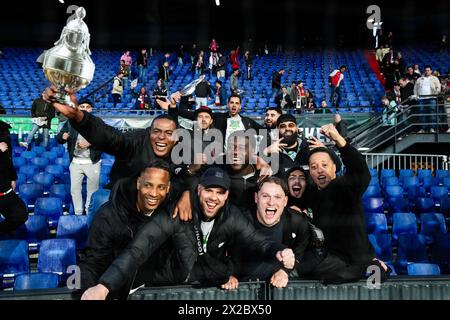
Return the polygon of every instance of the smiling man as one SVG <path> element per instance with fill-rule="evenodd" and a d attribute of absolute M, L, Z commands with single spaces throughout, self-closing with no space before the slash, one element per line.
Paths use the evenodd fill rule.
<path fill-rule="evenodd" d="M 315 186 L 306 190 L 305 196 L 308 206 L 313 210 L 313 224 L 322 231 L 325 239 L 324 248 L 326 254 L 310 258 L 310 270 L 304 270 L 300 273 L 305 276 L 311 276 L 329 283 L 339 283 L 357 281 L 364 277 L 367 267 L 372 264 L 376 265 L 380 268 L 382 281 L 386 279 L 386 272 L 387 268 L 384 263 L 375 259 L 375 255 L 367 234 L 364 213 L 362 207 L 362 196 L 370 181 L 370 174 L 364 157 L 342 137 L 332 123 L 321 128 L 321 132 L 336 144 L 346 168 L 345 175 L 336 177 L 336 165 L 332 152 L 326 148 L 317 148 L 311 151 L 309 158 L 310 175 Z M 317 258 L 316 265 L 311 262 Z"/>
<path fill-rule="evenodd" d="M 81 285 L 84 290 L 97 284 L 100 277 L 114 260 L 133 238 L 139 229 L 159 215 L 166 215 L 168 220 L 172 220 L 168 211 L 168 195 L 170 188 L 170 168 L 163 160 L 154 160 L 142 170 L 138 178 L 122 179 L 115 185 L 109 201 L 100 208 L 89 231 L 88 245 L 85 258 L 81 262 Z M 127 281 L 111 293 L 111 297 L 126 298 L 133 284 L 137 286 L 144 283 L 152 282 L 152 277 L 155 270 L 159 269 L 157 263 L 164 264 L 164 261 L 158 261 L 154 259 L 145 265 L 137 274 L 131 273 L 127 275 Z M 186 255 L 193 252 L 186 251 Z"/>
<path fill-rule="evenodd" d="M 240 210 L 228 202 L 230 183 L 230 179 L 226 172 L 216 167 L 211 167 L 203 173 L 195 192 L 191 192 L 191 200 L 193 204 L 193 222 L 188 224 L 190 228 L 184 232 L 189 237 L 184 241 L 188 243 L 195 242 L 196 250 L 198 256 L 194 264 L 190 258 L 190 254 L 183 252 L 186 261 L 190 261 L 185 265 L 189 270 L 189 277 L 183 282 L 187 283 L 207 285 L 220 285 L 225 289 L 233 289 L 238 287 L 238 280 L 233 276 L 234 268 L 231 258 L 237 246 L 249 247 L 257 255 L 275 264 L 280 268 L 292 269 L 295 264 L 295 257 L 293 251 L 282 244 L 272 241 L 259 232 L 256 231 L 251 222 Z M 105 299 L 110 292 L 126 283 L 129 274 L 134 274 L 135 270 L 151 257 L 158 246 L 174 231 L 164 225 L 160 226 L 159 221 L 164 217 L 160 214 L 155 220 L 148 223 L 142 228 L 133 241 L 118 257 L 100 278 L 97 285 L 88 289 L 83 295 L 82 299 Z"/>
<path fill-rule="evenodd" d="M 99 118 L 85 111 L 58 103 L 55 98 L 56 90 L 52 88 L 47 88 L 43 94 L 44 100 L 51 102 L 56 109 L 70 119 L 70 125 L 89 142 L 92 146 L 101 151 L 115 156 L 115 162 L 111 170 L 109 187 L 111 188 L 121 178 L 137 175 L 142 167 L 150 161 L 154 159 L 161 159 L 168 163 L 175 174 L 172 183 L 172 187 L 179 191 L 185 187 L 176 187 L 183 184 L 183 179 L 179 178 L 184 172 L 182 169 L 184 165 L 177 166 L 173 164 L 170 156 L 173 148 L 177 141 L 174 133 L 178 126 L 176 119 L 169 115 L 161 115 L 155 118 L 149 128 L 137 130 L 130 132 L 124 133 L 106 124 Z M 72 95 L 72 102 L 77 106 L 76 96 Z"/>
<path fill-rule="evenodd" d="M 297 267 L 310 243 L 311 232 L 306 216 L 297 213 L 287 208 L 288 196 L 288 188 L 285 182 L 281 179 L 277 177 L 270 177 L 265 179 L 259 184 L 258 189 L 254 196 L 254 200 L 256 204 L 256 214 L 251 216 L 256 230 L 264 235 L 270 240 L 284 245 L 294 251 Z M 276 264 L 264 261 L 245 247 L 241 247 L 239 263 L 239 276 L 241 280 L 246 281 L 253 279 L 270 280 L 271 284 L 278 288 L 282 288 L 286 286 L 288 282 L 290 270 L 285 269 Z"/>

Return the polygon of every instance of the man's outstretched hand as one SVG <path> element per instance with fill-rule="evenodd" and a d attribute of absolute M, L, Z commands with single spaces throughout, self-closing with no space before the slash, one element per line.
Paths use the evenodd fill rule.
<path fill-rule="evenodd" d="M 78 102 L 75 94 L 69 90 L 65 90 L 69 95 L 72 106 L 67 105 L 57 101 L 56 94 L 58 93 L 58 89 L 53 86 L 46 88 L 42 94 L 42 97 L 44 101 L 50 104 L 58 111 L 69 119 L 73 119 L 77 122 L 81 122 L 84 116 L 84 113 L 78 109 Z"/>

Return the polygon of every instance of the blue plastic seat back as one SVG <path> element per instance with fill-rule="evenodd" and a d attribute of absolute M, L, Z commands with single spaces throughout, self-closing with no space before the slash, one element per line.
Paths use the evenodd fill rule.
<path fill-rule="evenodd" d="M 24 225 L 20 226 L 15 233 L 15 238 L 18 239 L 25 240 L 29 243 L 39 243 L 43 240 L 48 239 L 50 235 L 47 218 L 46 216 L 30 215 Z"/>
<path fill-rule="evenodd" d="M 37 272 L 49 272 L 53 273 L 62 274 L 66 273 L 68 267 L 76 264 L 76 244 L 75 240 L 71 239 L 51 239 L 42 241 L 37 265 Z"/>
<path fill-rule="evenodd" d="M 366 213 L 382 213 L 384 212 L 383 205 L 383 199 L 379 197 L 375 198 L 376 197 L 371 197 L 367 198 L 364 198 L 363 201 L 364 209 Z"/>
<path fill-rule="evenodd" d="M 374 249 L 375 253 L 377 257 L 378 258 L 385 262 L 389 262 L 393 261 L 392 246 L 391 238 L 389 234 L 385 233 L 378 233 L 374 234 L 370 234 L 368 235 L 370 243 L 371 243 Z"/>
<path fill-rule="evenodd" d="M 46 216 L 50 219 L 57 220 L 61 216 L 63 212 L 62 207 L 62 203 L 61 199 L 57 198 L 40 198 L 36 200 L 35 209 L 34 213 L 37 215 L 42 215 Z"/>
<path fill-rule="evenodd" d="M 379 186 L 373 186 L 369 185 L 363 195 L 363 198 L 374 197 L 380 197 L 381 195 L 381 190 Z"/>
<path fill-rule="evenodd" d="M 418 276 L 439 275 L 441 274 L 439 266 L 435 264 L 425 263 L 412 263 L 407 266 L 408 275 Z"/>
<path fill-rule="evenodd" d="M 440 200 L 442 197 L 447 196 L 448 196 L 448 191 L 446 187 L 442 186 L 432 186 L 431 189 L 431 197 L 436 201 Z"/>
<path fill-rule="evenodd" d="M 398 246 L 397 261 L 401 264 L 405 265 L 409 262 L 421 262 L 428 263 L 428 258 L 425 243 L 425 239 L 422 235 L 414 234 L 400 234 L 398 238 L 399 245 Z"/>
<path fill-rule="evenodd" d="M 386 186 L 385 190 L 386 196 L 391 197 L 403 197 L 403 188 L 399 186 Z"/>
<path fill-rule="evenodd" d="M 29 272 L 29 264 L 28 243 L 23 240 L 2 240 L 0 243 L 0 275 L 4 275 L 7 274 L 14 275 L 26 272 Z"/>
<path fill-rule="evenodd" d="M 435 211 L 434 209 L 435 203 L 432 199 L 424 197 L 418 197 L 415 202 L 416 208 L 417 213 L 433 212 Z"/>
<path fill-rule="evenodd" d="M 27 290 L 46 289 L 50 289 L 57 288 L 59 279 L 58 275 L 54 273 L 42 273 L 30 273 L 22 274 L 16 277 L 14 284 L 14 290 Z"/>
<path fill-rule="evenodd" d="M 61 239 L 72 239 L 76 240 L 77 246 L 78 249 L 82 249 L 86 246 L 88 235 L 87 216 L 83 215 L 78 216 L 76 215 L 71 215 L 67 216 L 61 216 L 58 222 L 57 230 L 56 234 L 56 238 Z"/>
<path fill-rule="evenodd" d="M 421 231 L 420 233 L 426 236 L 435 236 L 439 234 L 443 234 L 447 233 L 447 230 L 445 218 L 443 214 L 437 213 L 423 213 L 420 215 L 421 221 Z"/>
<path fill-rule="evenodd" d="M 417 234 L 417 224 L 415 215 L 411 213 L 393 213 L 393 223 L 392 234 L 394 239 L 398 239 L 399 235 L 406 233 L 409 234 Z"/>
<path fill-rule="evenodd" d="M 93 193 L 89 207 L 87 211 L 87 215 L 88 219 L 87 222 L 88 228 L 90 228 L 99 208 L 105 203 L 109 201 L 110 194 L 110 190 L 106 189 L 98 189 L 97 191 Z"/>
<path fill-rule="evenodd" d="M 20 199 L 21 198 L 25 201 L 27 205 L 34 205 L 36 201 L 38 198 L 43 196 L 43 194 L 44 190 L 42 186 L 38 184 L 23 184 L 18 187 Z"/>
<path fill-rule="evenodd" d="M 385 215 L 380 213 L 374 213 L 366 215 L 366 225 L 367 233 L 371 234 L 378 233 L 387 233 L 388 231 L 387 220 Z"/>

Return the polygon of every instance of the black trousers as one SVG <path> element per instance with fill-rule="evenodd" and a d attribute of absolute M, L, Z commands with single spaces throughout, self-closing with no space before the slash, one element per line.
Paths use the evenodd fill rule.
<path fill-rule="evenodd" d="M 369 265 L 377 265 L 381 271 L 381 282 L 385 282 L 390 272 L 389 269 L 386 273 L 378 261 L 368 261 L 368 263 L 351 265 L 347 263 L 337 256 L 329 253 L 321 249 L 315 249 L 306 252 L 302 260 L 299 264 L 297 268 L 298 275 L 302 278 L 312 279 L 321 281 L 325 284 L 336 284 L 352 282 L 356 282 L 365 278 L 366 271 Z"/>
<path fill-rule="evenodd" d="M 28 217 L 27 209 L 25 203 L 18 197 L 16 193 L 12 192 L 4 196 L 0 196 L 0 213 L 5 219 L 0 224 L 0 235 L 8 234 L 12 234 L 16 229 L 27 221 Z"/>

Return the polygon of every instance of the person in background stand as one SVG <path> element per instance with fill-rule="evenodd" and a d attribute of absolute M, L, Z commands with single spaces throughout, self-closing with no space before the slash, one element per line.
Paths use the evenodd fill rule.
<path fill-rule="evenodd" d="M 138 72 L 139 72 L 138 78 L 138 82 L 142 84 L 145 83 L 147 71 L 148 61 L 148 54 L 146 48 L 142 49 L 137 59 Z"/>
<path fill-rule="evenodd" d="M 101 156 L 102 152 L 94 147 L 81 135 L 76 131 L 67 122 L 57 136 L 58 143 L 63 144 L 67 143 L 69 155 L 71 161 L 70 170 L 71 194 L 74 206 L 75 215 L 83 215 L 85 208 L 89 207 L 92 194 L 99 188 L 99 182 L 101 166 Z M 78 108 L 82 111 L 92 113 L 93 103 L 88 100 L 83 100 L 79 102 Z M 85 176 L 87 179 L 87 187 L 86 202 L 83 206 L 82 183 Z"/>
<path fill-rule="evenodd" d="M 340 100 L 341 102 L 341 97 L 340 86 L 344 78 L 344 74 L 348 68 L 344 65 L 342 65 L 339 70 L 334 70 L 329 76 L 329 84 L 331 88 L 331 96 L 330 100 L 331 100 L 333 107 L 334 105 L 337 110 L 339 108 Z M 335 99 L 336 95 L 338 97 Z"/>
<path fill-rule="evenodd" d="M 116 108 L 117 103 L 121 103 L 122 101 L 122 97 L 124 89 L 123 83 L 123 79 L 124 75 L 122 71 L 120 71 L 114 79 L 112 93 L 113 100 L 114 104 L 114 108 Z"/>
<path fill-rule="evenodd" d="M 184 46 L 182 45 L 181 44 L 177 53 L 178 63 L 178 65 L 182 65 L 184 64 L 183 60 L 184 56 Z"/>
<path fill-rule="evenodd" d="M 159 106 L 157 102 L 158 100 L 162 100 L 164 101 L 167 99 L 168 95 L 168 91 L 162 79 L 158 79 L 156 86 L 153 92 L 152 96 L 155 100 L 154 101 L 154 106 L 157 110 L 158 109 L 158 105 Z"/>
<path fill-rule="evenodd" d="M 215 105 L 219 107 L 224 107 L 227 105 L 227 101 L 228 97 L 227 96 L 226 90 L 223 88 L 222 83 L 220 80 L 217 80 L 216 83 L 215 101 Z"/>
<path fill-rule="evenodd" d="M 51 122 L 55 115 L 55 111 L 51 104 L 46 103 L 42 98 L 38 98 L 33 101 L 31 112 L 33 126 L 31 131 L 28 135 L 26 142 L 20 142 L 19 144 L 23 147 L 27 149 L 33 140 L 35 133 L 41 129 L 43 129 L 43 141 L 42 145 L 45 149 L 47 147 L 49 139 L 49 131 L 51 127 Z"/>
<path fill-rule="evenodd" d="M 239 55 L 239 45 L 236 50 L 232 50 L 230 53 L 230 61 L 232 65 L 232 70 L 239 70 L 240 68 L 239 59 L 238 53 Z"/>
<path fill-rule="evenodd" d="M 0 120 L 0 212 L 5 219 L 0 222 L 0 236 L 12 234 L 16 229 L 27 221 L 28 215 L 26 205 L 18 196 L 15 192 L 17 177 L 16 171 L 12 161 L 12 151 L 11 140 L 9 130 L 12 127 L 7 123 Z"/>
<path fill-rule="evenodd" d="M 135 92 L 135 87 L 136 89 L 137 84 L 134 80 L 131 85 L 131 93 L 134 98 L 136 98 L 136 101 L 134 105 L 134 109 L 139 110 L 143 110 L 148 109 L 150 108 L 151 100 L 145 86 L 142 86 L 139 91 L 140 92 Z"/>
<path fill-rule="evenodd" d="M 247 73 L 246 71 L 247 80 L 251 80 L 252 78 L 252 68 L 253 58 L 250 52 L 251 51 L 246 51 L 244 55 L 244 57 L 246 65 Z"/>
<path fill-rule="evenodd" d="M 222 82 L 225 78 L 226 72 L 226 57 L 220 52 L 219 51 L 218 56 L 219 58 L 217 64 L 217 79 L 223 79 L 221 80 Z"/>

